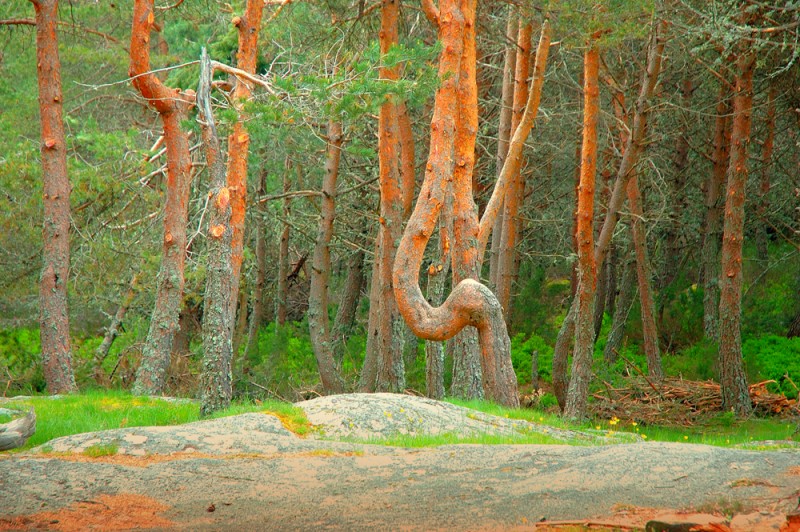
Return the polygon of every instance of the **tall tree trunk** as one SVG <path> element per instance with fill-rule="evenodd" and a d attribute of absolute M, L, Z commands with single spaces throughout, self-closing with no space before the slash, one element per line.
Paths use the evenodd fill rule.
<path fill-rule="evenodd" d="M 283 228 L 280 239 L 279 246 L 278 269 L 278 276 L 275 301 L 276 301 L 276 330 L 280 328 L 286 323 L 287 317 L 287 312 L 289 273 L 289 250 L 290 230 L 289 219 L 291 211 L 291 200 L 288 196 L 283 198 Z M 283 194 L 288 193 L 291 189 L 290 173 L 292 168 L 290 161 L 287 156 L 285 171 L 283 177 Z"/>
<path fill-rule="evenodd" d="M 712 158 L 712 169 L 705 184 L 705 200 L 704 235 L 702 253 L 704 296 L 704 337 L 714 341 L 719 341 L 719 305 L 721 264 L 720 253 L 721 247 L 724 197 L 722 193 L 726 180 L 726 175 L 730 151 L 730 92 L 726 81 L 720 85 L 715 121 Z"/>
<path fill-rule="evenodd" d="M 197 94 L 198 114 L 210 177 L 210 193 L 213 200 L 208 223 L 208 256 L 206 284 L 203 302 L 203 365 L 200 388 L 201 401 L 200 416 L 207 416 L 230 405 L 232 393 L 232 331 L 229 325 L 232 283 L 231 242 L 232 235 L 231 220 L 231 197 L 225 181 L 225 169 L 210 100 L 210 94 L 213 71 L 205 47 L 202 52 L 200 78 Z"/>
<path fill-rule="evenodd" d="M 584 108 L 581 174 L 577 203 L 578 219 L 577 235 L 578 239 L 578 279 L 576 327 L 570 383 L 568 388 L 564 413 L 567 418 L 585 418 L 588 389 L 592 373 L 592 358 L 594 344 L 593 307 L 595 294 L 596 268 L 594 249 L 594 232 L 593 225 L 595 180 L 597 160 L 597 121 L 599 113 L 599 88 L 598 84 L 599 64 L 599 54 L 593 41 L 584 56 Z"/>
<path fill-rule="evenodd" d="M 450 229 L 444 221 L 451 216 L 452 202 L 449 195 L 445 195 L 445 203 L 439 225 L 438 244 L 438 257 L 431 264 L 428 269 L 426 293 L 428 302 L 434 306 L 440 306 L 444 299 L 445 286 L 451 263 L 450 254 L 450 244 L 451 238 Z M 442 399 L 445 393 L 444 384 L 444 364 L 445 354 L 443 342 L 429 340 L 425 342 L 426 364 L 426 396 L 435 399 Z"/>
<path fill-rule="evenodd" d="M 641 195 L 638 184 L 638 178 L 635 174 L 630 178 L 627 188 L 628 201 L 631 212 L 631 230 L 636 259 L 636 269 L 637 273 L 645 353 L 648 365 L 648 372 L 651 379 L 656 382 L 663 380 L 664 376 L 658 337 L 651 283 L 651 269 L 648 254 Z"/>
<path fill-rule="evenodd" d="M 256 250 L 255 254 L 256 268 L 256 276 L 252 299 L 252 311 L 250 319 L 244 357 L 245 360 L 254 360 L 258 347 L 259 331 L 264 320 L 264 303 L 267 281 L 267 248 L 266 227 L 267 205 L 262 202 L 257 204 L 258 214 L 256 226 Z M 262 169 L 260 175 L 258 196 L 263 197 L 266 193 L 266 183 L 267 173 L 266 169 Z"/>
<path fill-rule="evenodd" d="M 502 238 L 495 282 L 497 296 L 504 310 L 505 319 L 510 325 L 512 290 L 514 276 L 518 230 L 519 226 L 518 217 L 524 195 L 524 183 L 521 173 L 522 164 L 515 166 L 513 174 L 509 177 L 510 181 L 509 188 L 505 196 L 502 220 L 503 225 L 501 230 Z M 532 29 L 532 25 L 521 20 L 517 38 L 517 45 L 512 120 L 511 130 L 515 132 L 522 118 L 528 97 L 528 77 L 530 73 L 530 60 Z"/>
<path fill-rule="evenodd" d="M 664 21 L 655 21 L 651 32 L 646 70 L 642 73 L 642 81 L 634 112 L 632 130 L 627 142 L 614 184 L 606 215 L 594 249 L 595 269 L 603 266 L 618 219 L 620 210 L 624 201 L 627 184 L 643 150 L 646 135 L 649 112 L 648 102 L 652 94 L 660 72 L 664 45 L 662 36 Z M 554 352 L 552 373 L 554 393 L 563 409 L 566 405 L 566 393 L 569 380 L 566 373 L 569 350 L 569 340 L 574 333 L 579 298 L 575 297 L 559 332 Z"/>
<path fill-rule="evenodd" d="M 455 162 L 452 156 L 456 131 L 455 118 L 459 108 L 461 62 L 465 56 L 474 61 L 474 52 L 464 54 L 466 27 L 474 25 L 474 5 L 470 0 L 460 9 L 455 0 L 441 0 L 439 34 L 442 45 L 439 67 L 440 86 L 436 93 L 431 129 L 430 151 L 424 179 L 416 204 L 400 243 L 393 271 L 395 294 L 400 311 L 408 324 L 418 337 L 429 340 L 445 340 L 451 338 L 464 327 L 470 325 L 478 329 L 481 346 L 484 386 L 488 397 L 502 404 L 516 407 L 519 403 L 516 380 L 510 358 L 510 342 L 502 315 L 502 310 L 496 298 L 488 288 L 473 279 L 466 279 L 460 282 L 441 306 L 434 308 L 425 299 L 419 287 L 419 269 L 423 259 L 425 248 L 433 232 L 444 202 L 445 184 L 453 175 Z M 464 185 L 454 183 L 454 191 L 467 189 Z M 454 205 L 463 205 L 467 202 L 460 198 Z"/>
<path fill-rule="evenodd" d="M 769 86 L 768 93 L 766 120 L 766 131 L 762 147 L 758 204 L 757 208 L 758 220 L 756 235 L 756 241 L 759 258 L 764 261 L 768 261 L 768 250 L 767 221 L 769 206 L 770 176 L 772 168 L 772 158 L 774 147 L 775 125 L 776 120 L 775 101 L 777 89 L 776 83 L 772 81 Z"/>
<path fill-rule="evenodd" d="M 475 147 L 478 125 L 477 67 L 474 24 L 466 23 L 464 29 L 463 45 L 458 82 L 458 97 L 455 136 L 454 157 L 457 162 L 453 175 L 453 202 L 451 268 L 453 287 L 465 279 L 479 280 L 480 267 L 475 242 L 479 228 L 476 208 L 473 197 L 473 176 L 475 161 Z M 478 399 L 484 396 L 478 334 L 474 328 L 461 330 L 447 345 L 453 356 L 453 378 L 451 386 L 451 395 L 465 399 Z M 462 14 L 465 18 L 474 20 L 476 2 L 472 0 L 461 1 Z"/>
<path fill-rule="evenodd" d="M 376 390 L 386 392 L 402 392 L 405 388 L 405 372 L 403 356 L 403 323 L 394 298 L 391 271 L 403 225 L 406 198 L 400 169 L 401 157 L 400 130 L 397 104 L 395 98 L 388 98 L 381 106 L 379 113 L 380 217 L 380 250 L 376 259 L 379 263 L 379 315 L 378 336 L 379 354 L 377 359 Z M 383 59 L 398 41 L 399 0 L 382 0 L 380 40 L 380 49 Z M 397 66 L 390 67 L 384 64 L 380 70 L 380 78 L 390 83 L 399 79 L 399 70 Z"/>
<path fill-rule="evenodd" d="M 516 54 L 516 41 L 518 30 L 518 16 L 516 11 L 513 7 L 509 7 L 506 34 L 507 41 L 504 55 L 504 59 L 500 116 L 498 130 L 498 141 L 496 161 L 498 180 L 505 164 L 513 131 L 511 127 L 514 97 Z M 497 292 L 497 271 L 502 241 L 503 213 L 500 212 L 492 230 L 492 237 L 489 274 L 490 286 Z"/>
<path fill-rule="evenodd" d="M 250 86 L 244 79 L 238 78 L 231 95 L 231 101 L 238 114 L 228 139 L 228 153 L 226 179 L 231 198 L 231 223 L 233 231 L 231 243 L 232 262 L 231 299 L 229 324 L 232 330 L 235 326 L 244 243 L 244 233 L 247 193 L 248 158 L 250 138 L 244 122 L 244 103 L 253 94 Z M 240 16 L 236 16 L 231 20 L 238 32 L 237 68 L 251 74 L 255 73 L 258 56 L 258 35 L 260 31 L 264 2 L 260 0 L 247 0 L 244 13 Z M 246 307 L 239 311 L 246 313 Z"/>
<path fill-rule="evenodd" d="M 328 289 L 330 270 L 330 242 L 332 237 L 335 214 L 335 200 L 342 141 L 342 130 L 339 122 L 332 118 L 328 122 L 326 162 L 322 188 L 322 201 L 319 228 L 312 261 L 308 316 L 311 340 L 324 392 L 328 394 L 342 393 L 344 389 L 344 381 L 335 366 L 328 314 Z"/>
<path fill-rule="evenodd" d="M 733 118 L 730 159 L 727 174 L 727 186 L 722 249 L 720 306 L 719 310 L 720 328 L 719 361 L 723 411 L 732 411 L 744 417 L 753 411 L 743 365 L 741 346 L 741 312 L 742 256 L 745 190 L 748 171 L 747 162 L 752 116 L 753 78 L 756 54 L 747 51 L 737 58 L 736 86 L 733 103 Z"/>
<path fill-rule="evenodd" d="M 68 289 L 70 258 L 69 240 L 70 220 L 70 195 L 71 187 L 67 171 L 66 146 L 62 116 L 63 101 L 57 32 L 58 14 L 58 0 L 31 0 L 35 10 L 38 84 L 41 131 L 41 150 L 43 193 L 43 262 L 39 290 L 39 315 L 43 370 L 48 392 L 52 394 L 69 393 L 77 391 L 72 364 L 67 293 Z"/>
<path fill-rule="evenodd" d="M 178 321 L 182 300 L 184 281 L 184 268 L 187 242 L 186 229 L 191 181 L 191 159 L 188 137 L 181 129 L 181 122 L 188 117 L 188 112 L 194 101 L 194 91 L 183 92 L 164 86 L 150 71 L 150 33 L 155 22 L 153 0 L 135 0 L 131 35 L 129 75 L 135 88 L 159 114 L 162 122 L 167 162 L 167 174 L 162 255 L 157 281 L 157 292 L 149 329 L 142 351 L 142 358 L 132 393 L 142 395 L 155 395 L 162 392 L 170 359 L 173 337 L 179 326 Z"/>
<path fill-rule="evenodd" d="M 633 303 L 636 292 L 636 277 L 637 273 L 635 261 L 629 261 L 624 265 L 624 269 L 620 283 L 620 288 L 616 303 L 611 326 L 604 351 L 604 360 L 609 365 L 614 364 L 618 357 L 618 352 L 621 345 L 628 316 Z"/>

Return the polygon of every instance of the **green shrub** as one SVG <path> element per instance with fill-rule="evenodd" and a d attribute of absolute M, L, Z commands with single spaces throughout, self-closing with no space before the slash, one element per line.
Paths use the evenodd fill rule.
<path fill-rule="evenodd" d="M 18 328 L 0 331 L 0 389 L 7 390 L 10 395 L 23 394 L 30 394 L 44 391 L 46 386 L 43 374 L 40 358 L 41 349 L 39 332 L 39 328 Z"/>
<path fill-rule="evenodd" d="M 553 351 L 553 347 L 547 344 L 544 339 L 536 335 L 531 335 L 527 340 L 522 332 L 512 337 L 511 354 L 513 366 L 520 384 L 526 384 L 531 382 L 531 356 L 534 351 L 538 351 L 539 355 L 538 360 L 538 364 L 539 368 L 538 372 L 539 378 L 551 382 Z"/>
<path fill-rule="evenodd" d="M 771 379 L 777 382 L 768 386 L 769 391 L 783 393 L 790 398 L 798 398 L 798 391 L 795 385 L 800 386 L 800 337 L 788 338 L 771 334 L 746 339 L 743 343 L 742 350 L 748 376 L 751 382 L 757 382 Z M 789 378 L 785 378 L 787 374 Z"/>
<path fill-rule="evenodd" d="M 682 377 L 689 380 L 703 380 L 716 379 L 718 374 L 718 347 L 715 341 L 703 340 L 693 345 L 688 347 L 673 355 L 666 354 L 663 358 L 665 373 L 669 376 Z"/>

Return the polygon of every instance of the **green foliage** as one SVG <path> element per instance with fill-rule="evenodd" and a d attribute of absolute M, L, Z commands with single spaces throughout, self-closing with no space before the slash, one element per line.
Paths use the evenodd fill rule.
<path fill-rule="evenodd" d="M 798 398 L 798 390 L 796 386 L 800 386 L 800 337 L 788 338 L 769 334 L 754 338 L 748 338 L 743 342 L 742 351 L 748 375 L 750 381 L 774 380 L 778 383 L 767 386 L 770 391 L 783 393 L 790 398 Z"/>
<path fill-rule="evenodd" d="M 512 363 L 517 376 L 517 380 L 521 384 L 531 383 L 532 355 L 533 351 L 538 351 L 539 369 L 538 374 L 540 379 L 550 381 L 552 377 L 552 369 L 553 347 L 546 343 L 544 339 L 536 335 L 532 335 L 526 339 L 524 334 L 520 333 L 512 337 L 511 353 Z"/>
<path fill-rule="evenodd" d="M 681 377 L 690 380 L 708 380 L 717 378 L 718 372 L 718 345 L 713 341 L 705 339 L 696 344 L 689 346 L 674 354 L 666 354 L 663 358 L 664 367 L 666 375 Z"/>
<path fill-rule="evenodd" d="M 29 394 L 44 391 L 46 386 L 40 361 L 40 337 L 38 328 L 17 328 L 19 329 L 0 330 L 0 382 L 0 389 L 13 394 Z"/>

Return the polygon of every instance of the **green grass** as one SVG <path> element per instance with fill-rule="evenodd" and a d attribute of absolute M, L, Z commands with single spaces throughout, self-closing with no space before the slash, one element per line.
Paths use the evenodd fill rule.
<path fill-rule="evenodd" d="M 88 432 L 128 427 L 178 425 L 200 420 L 199 404 L 194 402 L 176 403 L 156 398 L 136 397 L 121 391 L 93 391 L 52 399 L 46 396 L 38 396 L 28 399 L 0 404 L 4 408 L 27 411 L 31 406 L 35 409 L 37 417 L 37 430 L 24 447 L 17 450 L 25 450 L 59 437 Z M 273 401 L 265 401 L 261 404 L 247 403 L 236 404 L 227 409 L 216 413 L 211 418 L 216 418 L 251 412 L 264 412 L 275 413 L 289 429 L 301 435 L 307 433 L 311 428 L 301 409 L 290 404 Z"/>

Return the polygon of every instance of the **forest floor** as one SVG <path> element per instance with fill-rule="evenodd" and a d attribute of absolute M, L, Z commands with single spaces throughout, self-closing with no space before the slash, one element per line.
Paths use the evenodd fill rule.
<path fill-rule="evenodd" d="M 383 395 L 326 397 L 300 405 L 319 431 L 303 439 L 286 429 L 278 417 L 255 413 L 170 427 L 125 428 L 59 438 L 28 452 L 0 455 L 0 530 L 124 530 L 133 529 L 178 530 L 530 530 L 559 530 L 555 522 L 567 520 L 615 525 L 622 530 L 641 529 L 649 519 L 729 522 L 730 530 L 776 530 L 795 507 L 800 489 L 800 450 L 754 451 L 681 443 L 611 441 L 597 434 L 542 428 L 550 439 L 583 445 L 453 445 L 414 449 L 338 441 L 343 437 L 365 439 L 397 433 L 497 430 L 517 430 L 516 422 L 421 398 Z"/>

